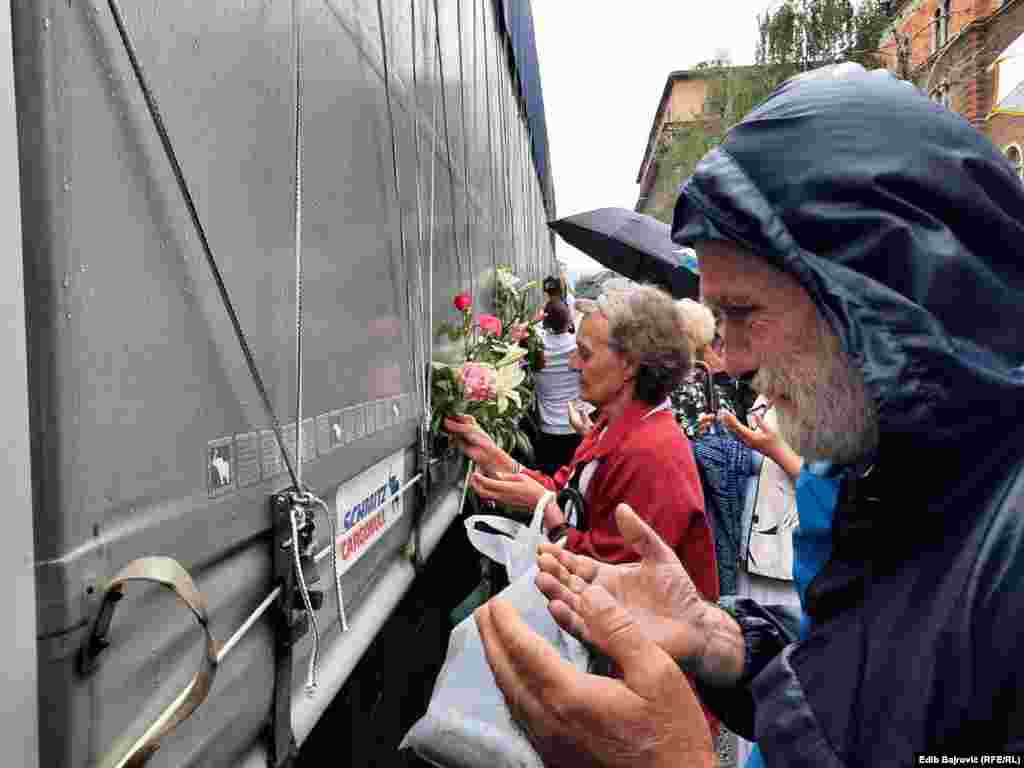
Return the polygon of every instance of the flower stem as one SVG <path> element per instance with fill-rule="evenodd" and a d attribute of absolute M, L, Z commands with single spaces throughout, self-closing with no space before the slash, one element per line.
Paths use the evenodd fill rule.
<path fill-rule="evenodd" d="M 457 516 L 461 517 L 467 495 L 470 479 L 474 471 L 474 463 L 471 459 L 469 462 L 462 495 Z"/>

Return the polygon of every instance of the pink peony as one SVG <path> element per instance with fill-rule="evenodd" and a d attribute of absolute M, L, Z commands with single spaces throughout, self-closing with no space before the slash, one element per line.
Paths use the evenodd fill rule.
<path fill-rule="evenodd" d="M 496 384 L 494 370 L 486 366 L 476 363 L 469 362 L 463 365 L 461 374 L 463 391 L 466 399 L 472 401 L 487 401 L 493 398 Z"/>
<path fill-rule="evenodd" d="M 482 332 L 496 336 L 501 336 L 502 332 L 502 325 L 500 319 L 493 315 L 481 314 L 478 319 L 478 325 Z"/>
<path fill-rule="evenodd" d="M 524 323 L 519 323 L 512 326 L 509 333 L 509 338 L 512 343 L 517 343 L 525 339 L 529 334 L 528 326 Z"/>
<path fill-rule="evenodd" d="M 459 293 L 454 298 L 453 303 L 456 309 L 461 312 L 465 312 L 472 307 L 472 299 L 470 295 L 466 293 Z"/>

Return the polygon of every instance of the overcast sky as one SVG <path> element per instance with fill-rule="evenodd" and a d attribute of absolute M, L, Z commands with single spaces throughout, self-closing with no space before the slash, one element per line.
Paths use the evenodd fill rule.
<path fill-rule="evenodd" d="M 773 3 L 768 0 L 721 0 L 704 3 L 693 0 L 533 0 L 533 11 L 551 155 L 557 213 L 561 216 L 610 205 L 633 209 L 638 196 L 637 174 L 658 103 L 669 72 L 694 66 L 724 51 L 734 64 L 753 63 L 757 34 L 756 16 Z M 600 269 L 599 265 L 558 239 L 557 256 L 574 268 Z"/>

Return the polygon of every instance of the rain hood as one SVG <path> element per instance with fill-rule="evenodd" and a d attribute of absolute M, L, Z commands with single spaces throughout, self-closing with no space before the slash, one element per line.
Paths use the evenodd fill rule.
<path fill-rule="evenodd" d="M 1024 189 L 1003 157 L 966 122 L 891 77 L 862 71 L 848 77 L 806 79 L 785 84 L 728 134 L 722 146 L 708 154 L 684 186 L 675 213 L 673 239 L 684 246 L 709 238 L 735 240 L 793 276 L 805 287 L 861 371 L 880 414 L 880 448 L 868 465 L 846 473 L 832 525 L 830 558 L 808 587 L 806 609 L 815 621 L 808 637 L 800 640 L 779 611 L 739 598 L 731 608 L 745 635 L 744 679 L 733 688 L 701 688 L 704 699 L 735 733 L 756 737 L 769 767 L 804 768 L 917 764 L 918 753 L 1014 752 L 1024 749 L 1018 714 L 1024 710 L 1024 638 L 1019 617 L 1024 580 L 1024 386 L 1015 369 L 1024 357 Z"/>
<path fill-rule="evenodd" d="M 1024 187 L 999 151 L 962 118 L 924 97 L 916 88 L 883 72 L 859 69 L 852 76 L 803 78 L 787 82 L 728 133 L 722 145 L 709 153 L 683 187 L 674 214 L 673 239 L 686 247 L 706 238 L 737 241 L 793 276 L 806 288 L 839 337 L 850 358 L 861 370 L 880 414 L 881 451 L 890 455 L 911 446 L 917 451 L 947 447 L 953 442 L 1019 423 L 1024 387 L 1013 371 L 1024 359 Z"/>

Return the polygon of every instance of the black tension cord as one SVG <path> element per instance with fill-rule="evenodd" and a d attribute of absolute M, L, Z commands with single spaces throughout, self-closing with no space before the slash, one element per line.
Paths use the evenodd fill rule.
<path fill-rule="evenodd" d="M 481 28 L 483 29 L 484 49 L 485 86 L 487 107 L 488 161 L 490 180 L 490 208 L 488 212 L 489 236 L 491 245 L 492 267 L 496 268 L 498 264 L 495 224 L 496 199 L 495 158 L 491 97 L 490 50 L 485 18 L 486 14 L 481 13 Z M 481 5 L 485 0 L 480 0 Z M 495 293 L 497 288 L 495 282 Z"/>
<path fill-rule="evenodd" d="M 500 20 L 495 16 L 495 47 L 494 52 L 497 60 L 495 66 L 495 73 L 497 80 L 497 88 L 496 99 L 498 103 L 499 138 L 502 167 L 502 172 L 499 177 L 502 194 L 502 200 L 507 228 L 505 233 L 511 245 L 512 255 L 507 260 L 512 263 L 513 268 L 519 268 L 515 261 L 515 236 L 513 227 L 510 188 L 507 119 L 506 111 L 507 107 L 507 90 L 502 59 L 502 50 L 504 43 L 501 33 L 501 27 Z"/>
<path fill-rule="evenodd" d="M 148 109 L 175 177 L 190 217 L 197 234 L 223 304 L 227 312 L 251 375 L 267 413 L 289 475 L 297 491 L 301 492 L 296 473 L 287 451 L 281 426 L 275 412 L 228 292 L 177 157 L 155 98 L 150 88 L 125 25 L 120 7 L 117 0 L 108 0 L 108 4 Z M 300 426 L 296 424 L 296 434 L 298 441 Z"/>
<path fill-rule="evenodd" d="M 302 426 L 303 376 L 302 371 L 303 355 L 302 351 L 303 331 L 302 319 L 303 313 L 302 227 L 302 175 L 303 153 L 302 84 L 302 48 L 301 17 L 297 0 L 292 0 L 294 49 L 295 64 L 294 155 L 295 182 L 293 202 L 294 242 L 294 252 L 296 264 L 295 296 L 296 308 L 296 445 L 295 449 L 296 471 L 295 487 L 297 492 L 302 492 L 303 437 Z"/>
<path fill-rule="evenodd" d="M 400 188 L 398 149 L 390 87 L 390 73 L 388 59 L 388 51 L 384 26 L 384 17 L 382 7 L 382 0 L 377 0 L 377 7 L 383 63 L 383 72 L 386 104 L 389 126 L 393 165 L 393 183 L 398 211 L 400 246 L 400 253 L 403 269 L 406 268 L 404 221 Z"/>
<path fill-rule="evenodd" d="M 469 281 L 472 295 L 476 295 L 474 252 L 471 230 L 470 161 L 466 113 L 466 82 L 463 61 L 463 43 L 462 10 L 461 0 L 456 0 L 457 30 L 459 42 L 458 48 L 459 54 L 460 98 L 463 144 L 464 196 L 464 202 L 466 217 L 466 239 L 467 255 L 469 266 Z"/>

